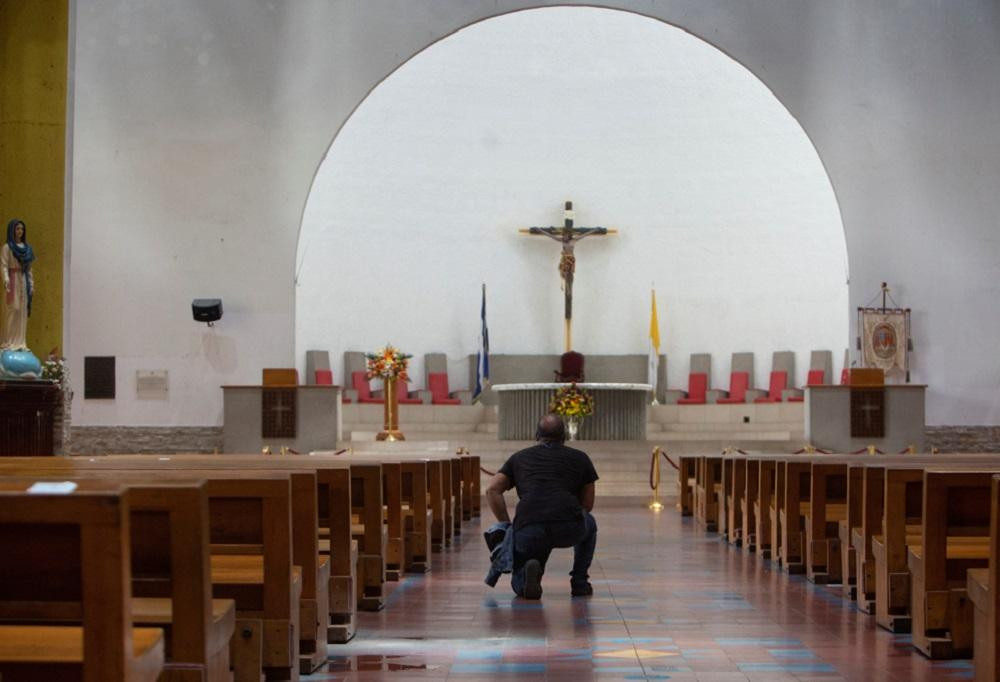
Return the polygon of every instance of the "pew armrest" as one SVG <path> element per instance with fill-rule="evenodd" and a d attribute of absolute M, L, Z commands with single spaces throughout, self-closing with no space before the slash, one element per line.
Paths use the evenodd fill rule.
<path fill-rule="evenodd" d="M 754 402 L 757 398 L 766 397 L 768 396 L 768 392 L 764 390 L 756 389 L 747 389 L 745 395 L 746 396 L 745 400 L 748 404 Z"/>
<path fill-rule="evenodd" d="M 451 397 L 455 398 L 460 400 L 462 405 L 472 405 L 472 390 L 460 390 L 451 393 Z"/>
<path fill-rule="evenodd" d="M 990 592 L 989 581 L 989 568 L 971 568 L 967 570 L 967 592 L 970 599 L 980 611 L 988 611 L 989 607 Z"/>
<path fill-rule="evenodd" d="M 432 404 L 432 395 L 431 391 L 427 390 L 419 390 L 414 392 L 414 396 L 420 400 L 421 404 L 428 405 Z"/>
<path fill-rule="evenodd" d="M 782 401 L 787 401 L 793 397 L 804 397 L 804 390 L 792 388 L 782 389 L 781 396 Z"/>
<path fill-rule="evenodd" d="M 358 391 L 355 389 L 343 389 L 343 397 L 350 401 L 352 403 L 357 403 L 358 399 Z"/>

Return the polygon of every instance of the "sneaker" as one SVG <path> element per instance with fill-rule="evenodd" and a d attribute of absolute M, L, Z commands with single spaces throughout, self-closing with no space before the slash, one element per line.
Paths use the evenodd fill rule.
<path fill-rule="evenodd" d="M 523 591 L 523 598 L 531 600 L 537 600 L 541 598 L 542 590 L 540 582 L 542 571 L 540 562 L 536 559 L 532 559 L 527 561 L 524 568 L 525 574 L 525 583 Z"/>
<path fill-rule="evenodd" d="M 593 596 L 593 586 L 588 582 L 580 584 L 575 584 L 571 583 L 571 594 L 573 597 L 586 596 Z"/>

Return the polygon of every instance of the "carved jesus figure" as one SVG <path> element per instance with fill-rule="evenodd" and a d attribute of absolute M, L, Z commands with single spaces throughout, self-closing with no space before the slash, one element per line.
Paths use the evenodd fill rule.
<path fill-rule="evenodd" d="M 572 228 L 572 219 L 566 219 L 570 226 L 564 227 L 549 227 L 545 228 L 535 227 L 529 228 L 530 234 L 541 234 L 561 243 L 562 248 L 558 269 L 562 280 L 565 302 L 564 317 L 568 320 L 572 318 L 572 289 L 575 270 L 575 259 L 574 248 L 576 243 L 588 236 L 595 235 L 604 235 L 608 233 L 607 228 L 600 227 L 586 228 Z"/>
<path fill-rule="evenodd" d="M 568 201 L 565 203 L 564 226 L 534 227 L 520 230 L 521 234 L 542 235 L 561 243 L 561 255 L 558 267 L 564 294 L 564 311 L 566 343 L 566 351 L 571 350 L 572 342 L 571 328 L 572 314 L 572 294 L 575 269 L 575 258 L 574 249 L 577 242 L 591 235 L 601 235 L 616 234 L 616 230 L 600 227 L 573 227 L 574 215 L 572 202 Z"/>

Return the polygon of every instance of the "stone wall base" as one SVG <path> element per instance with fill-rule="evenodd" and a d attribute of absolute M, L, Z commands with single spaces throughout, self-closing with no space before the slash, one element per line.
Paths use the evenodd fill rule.
<path fill-rule="evenodd" d="M 93 427 L 71 426 L 70 454 L 151 453 L 209 453 L 223 450 L 223 427 Z M 1000 452 L 1000 426 L 929 426 L 925 428 L 927 450 L 937 448 L 942 452 Z"/>
<path fill-rule="evenodd" d="M 223 444 L 223 427 L 193 427 L 187 426 L 165 427 L 114 427 L 72 426 L 71 431 L 69 452 L 74 455 L 91 454 L 202 453 L 222 452 Z"/>
<path fill-rule="evenodd" d="M 937 448 L 942 452 L 959 452 L 963 453 L 986 452 L 1000 452 L 1000 426 L 925 426 L 926 446 L 928 451 L 932 448 Z"/>

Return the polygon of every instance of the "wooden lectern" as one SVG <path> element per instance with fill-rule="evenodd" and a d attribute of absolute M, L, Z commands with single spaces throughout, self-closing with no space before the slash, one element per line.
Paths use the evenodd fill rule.
<path fill-rule="evenodd" d="M 885 385 L 885 374 L 884 370 L 877 368 L 851 368 L 849 372 L 849 385 L 861 387 L 881 387 Z"/>

